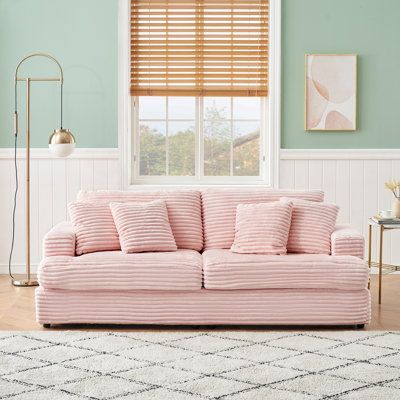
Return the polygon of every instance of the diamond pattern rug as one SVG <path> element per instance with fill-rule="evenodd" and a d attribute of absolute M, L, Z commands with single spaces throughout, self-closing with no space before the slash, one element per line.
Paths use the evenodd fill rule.
<path fill-rule="evenodd" d="M 400 400 L 400 332 L 336 331 L 272 332 L 257 330 L 198 330 L 166 330 L 119 332 L 52 331 L 46 332 L 0 332 L 0 399 L 59 400 L 90 399 L 94 400 L 135 399 L 189 400 L 193 399 L 250 400 L 367 399 Z"/>

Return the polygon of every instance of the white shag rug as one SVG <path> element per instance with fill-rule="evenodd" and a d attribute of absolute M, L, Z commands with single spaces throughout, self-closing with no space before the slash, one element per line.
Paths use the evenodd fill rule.
<path fill-rule="evenodd" d="M 75 400 L 79 399 L 104 400 L 122 399 L 127 400 L 190 400 L 194 399 L 255 400 L 375 399 L 390 400 L 400 400 L 400 332 L 336 331 L 271 332 L 259 330 L 242 330 L 199 329 L 175 331 L 166 330 L 119 332 L 50 331 L 46 332 L 0 332 L 0 398 L 16 400 Z"/>

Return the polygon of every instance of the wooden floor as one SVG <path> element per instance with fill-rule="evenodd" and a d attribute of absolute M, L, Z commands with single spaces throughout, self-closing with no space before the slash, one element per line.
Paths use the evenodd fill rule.
<path fill-rule="evenodd" d="M 0 275 L 0 330 L 44 330 L 44 328 L 35 321 L 34 288 L 21 288 L 13 287 L 8 276 Z M 383 280 L 383 301 L 381 306 L 377 305 L 377 276 L 373 274 L 371 283 L 372 297 L 372 317 L 371 324 L 366 327 L 367 330 L 393 330 L 400 331 L 400 275 L 384 275 Z M 82 326 L 78 327 L 74 326 L 51 328 L 53 329 L 71 329 L 98 330 L 128 330 L 139 329 L 134 326 L 127 327 L 121 326 Z M 152 329 L 147 326 L 146 330 Z"/>

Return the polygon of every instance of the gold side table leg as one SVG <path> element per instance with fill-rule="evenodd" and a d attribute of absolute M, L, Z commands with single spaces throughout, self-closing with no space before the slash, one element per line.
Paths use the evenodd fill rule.
<path fill-rule="evenodd" d="M 371 269 L 371 256 L 372 238 L 372 225 L 369 225 L 369 229 L 368 244 L 368 262 L 369 272 L 368 285 L 368 289 L 370 289 L 371 281 L 370 275 Z"/>
<path fill-rule="evenodd" d="M 379 287 L 378 300 L 379 304 L 381 304 L 382 294 L 382 263 L 383 243 L 383 236 L 384 228 L 381 224 L 380 229 L 380 239 L 379 258 Z"/>

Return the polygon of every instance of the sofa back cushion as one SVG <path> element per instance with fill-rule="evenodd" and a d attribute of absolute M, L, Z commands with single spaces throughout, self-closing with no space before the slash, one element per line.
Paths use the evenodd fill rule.
<path fill-rule="evenodd" d="M 110 191 L 101 190 L 97 191 L 80 191 L 78 195 L 78 201 L 85 202 L 91 202 L 99 204 L 108 204 L 111 202 L 148 202 L 160 199 L 165 201 L 167 207 L 169 220 L 174 237 L 178 248 L 185 249 L 190 249 L 200 251 L 203 246 L 203 234 L 201 212 L 201 199 L 199 191 L 191 190 L 176 190 L 154 191 Z"/>
<path fill-rule="evenodd" d="M 318 202 L 322 202 L 325 194 L 321 191 L 299 191 L 266 189 L 256 189 L 252 188 L 246 189 L 223 189 L 211 188 L 202 191 L 203 222 L 204 226 L 204 249 L 229 249 L 233 243 L 235 234 L 235 230 L 236 208 L 238 204 L 245 204 L 264 203 L 276 201 L 283 197 L 296 198 Z"/>

